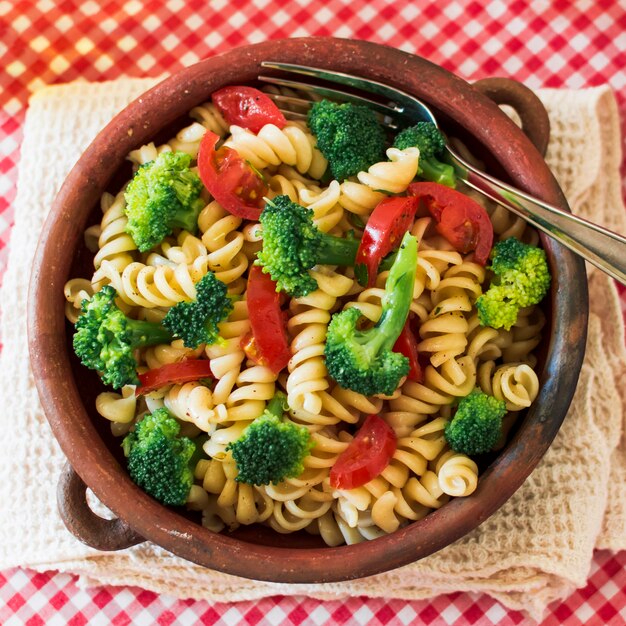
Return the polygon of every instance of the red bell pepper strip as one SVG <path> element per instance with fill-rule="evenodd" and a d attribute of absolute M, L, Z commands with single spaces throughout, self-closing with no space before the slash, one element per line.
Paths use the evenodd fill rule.
<path fill-rule="evenodd" d="M 352 489 L 363 485 L 379 475 L 386 468 L 394 454 L 397 446 L 396 436 L 392 428 L 380 417 L 376 415 L 369 415 L 346 449 L 339 455 L 330 471 L 330 485 L 337 489 Z"/>
<path fill-rule="evenodd" d="M 271 123 L 281 129 L 286 125 L 286 118 L 269 96 L 255 88 L 246 86 L 227 86 L 217 91 L 212 94 L 212 100 L 230 126 L 234 124 L 250 130 L 255 134 L 259 132 L 264 125 Z"/>
<path fill-rule="evenodd" d="M 417 341 L 410 327 L 410 323 L 408 319 L 392 350 L 400 353 L 408 358 L 410 367 L 408 375 L 408 379 L 417 382 L 423 382 L 424 378 L 423 371 L 418 358 Z"/>
<path fill-rule="evenodd" d="M 249 271 L 247 290 L 248 311 L 251 327 L 252 338 L 244 337 L 242 341 L 242 348 L 253 361 L 268 367 L 276 374 L 286 367 L 292 355 L 288 343 L 285 317 L 280 307 L 281 294 L 276 291 L 276 283 L 272 281 L 269 275 L 262 272 L 261 266 L 253 265 Z"/>
<path fill-rule="evenodd" d="M 262 179 L 238 154 L 235 150 L 225 146 L 215 149 L 220 136 L 207 130 L 200 144 L 198 156 L 198 170 L 200 178 L 207 189 L 222 207 L 232 214 L 243 219 L 258 220 L 264 204 L 263 197 L 268 193 L 268 187 Z"/>
<path fill-rule="evenodd" d="M 374 286 L 379 266 L 383 258 L 401 242 L 402 238 L 412 225 L 419 202 L 417 197 L 392 197 L 383 199 L 374 209 L 367 222 L 356 256 L 356 265 L 365 267 L 367 274 L 367 287 Z"/>
<path fill-rule="evenodd" d="M 148 371 L 138 375 L 140 383 L 136 388 L 135 395 L 137 396 L 147 394 L 169 384 L 181 384 L 206 378 L 214 379 L 209 360 L 191 359 L 169 364 Z"/>
<path fill-rule="evenodd" d="M 493 227 L 488 214 L 484 208 L 471 198 L 456 190 L 438 183 L 428 182 L 417 182 L 409 184 L 408 191 L 409 195 L 414 196 L 420 199 L 437 222 L 436 227 L 437 231 L 450 242 L 457 251 L 465 254 L 473 250 L 476 262 L 484 266 L 489 258 L 493 242 Z"/>

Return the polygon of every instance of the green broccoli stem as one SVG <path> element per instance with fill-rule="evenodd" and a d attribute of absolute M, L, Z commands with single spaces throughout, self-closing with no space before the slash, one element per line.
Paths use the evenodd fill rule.
<path fill-rule="evenodd" d="M 360 239 L 350 239 L 337 237 L 324 234 L 316 255 L 319 264 L 345 266 L 351 267 L 355 265 L 356 261 L 356 257 L 360 243 Z M 396 260 L 397 254 L 397 249 L 385 257 L 381 262 L 378 270 L 383 271 L 390 270 Z"/>
<path fill-rule="evenodd" d="M 128 334 L 130 344 L 134 347 L 150 346 L 165 343 L 170 343 L 173 338 L 172 334 L 162 325 L 140 320 L 136 320 L 128 319 L 126 330 Z"/>
<path fill-rule="evenodd" d="M 282 392 L 278 391 L 274 396 L 268 403 L 264 411 L 281 419 L 287 407 L 287 396 Z"/>
<path fill-rule="evenodd" d="M 343 238 L 325 234 L 321 234 L 320 243 L 316 256 L 318 263 L 326 265 L 351 266 L 355 264 L 356 257 L 360 243 L 358 239 Z"/>
<path fill-rule="evenodd" d="M 320 246 L 316 255 L 319 264 L 346 266 L 354 266 L 356 261 L 356 257 L 360 243 L 360 239 L 351 239 L 338 237 L 324 234 L 321 240 Z M 385 257 L 381 262 L 379 267 L 380 271 L 385 271 L 390 270 L 397 258 L 397 249 Z"/>
<path fill-rule="evenodd" d="M 384 296 L 381 300 L 382 314 L 378 322 L 372 330 L 372 344 L 376 351 L 392 349 L 406 322 L 412 301 L 417 265 L 417 240 L 408 231 L 404 236 L 386 281 Z"/>
<path fill-rule="evenodd" d="M 429 159 L 424 159 L 419 161 L 420 176 L 426 180 L 442 184 L 452 188 L 456 188 L 456 177 L 454 169 L 451 165 L 441 162 L 433 158 Z"/>

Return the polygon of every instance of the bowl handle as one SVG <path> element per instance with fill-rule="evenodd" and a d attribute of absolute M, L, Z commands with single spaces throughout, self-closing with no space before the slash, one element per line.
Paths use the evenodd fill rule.
<path fill-rule="evenodd" d="M 518 113 L 522 129 L 542 155 L 545 156 L 550 136 L 550 124 L 548 114 L 542 102 L 532 90 L 520 83 L 512 79 L 500 77 L 482 79 L 474 82 L 473 86 L 499 105 L 509 105 Z"/>
<path fill-rule="evenodd" d="M 57 503 L 59 512 L 66 527 L 78 540 L 95 549 L 103 551 L 114 551 L 127 548 L 145 541 L 143 537 L 139 535 L 123 521 L 119 519 L 108 520 L 100 517 L 93 512 L 87 503 L 86 494 L 86 485 L 67 461 L 59 479 L 57 490 Z"/>

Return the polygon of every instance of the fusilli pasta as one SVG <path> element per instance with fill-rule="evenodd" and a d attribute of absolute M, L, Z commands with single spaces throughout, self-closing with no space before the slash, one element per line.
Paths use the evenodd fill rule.
<path fill-rule="evenodd" d="M 270 291 L 284 326 L 285 366 L 276 369 L 260 351 L 251 327 L 258 302 L 249 300 L 251 268 L 264 244 L 263 216 L 227 210 L 228 202 L 214 189 L 218 201 L 204 187 L 200 196 L 204 205 L 193 228 L 178 228 L 146 252 L 140 253 L 128 231 L 124 185 L 118 193 L 101 196 L 101 221 L 85 230 L 85 245 L 94 253 L 92 278 L 71 278 L 64 287 L 66 318 L 74 325 L 80 319 L 83 304 L 109 284 L 116 292 L 116 304 L 128 318 L 167 326 L 167 313 L 180 303 L 194 303 L 207 275 L 221 282 L 231 304 L 218 325 L 219 339 L 188 347 L 178 333 L 171 341 L 134 350 L 139 382 L 97 395 L 96 408 L 116 436 L 126 436 L 148 414 L 164 408 L 181 429 L 180 434 L 197 440 L 192 485 L 185 502 L 189 510 L 201 512 L 202 524 L 215 532 L 260 523 L 282 534 L 305 530 L 332 546 L 357 543 L 389 534 L 445 505 L 451 497 L 467 497 L 477 488 L 479 468 L 472 458 L 451 448 L 448 428 L 459 402 L 477 388 L 507 405 L 498 449 L 519 413 L 531 405 L 541 389 L 534 356 L 546 319 L 538 305 L 522 308 L 510 330 L 482 325 L 475 304 L 491 280 L 489 268 L 477 263 L 473 253 L 459 252 L 438 230 L 437 219 L 421 206 L 409 227 L 419 246 L 412 294 L 407 280 L 408 317 L 401 318 L 421 357 L 392 393 L 368 396 L 340 386 L 328 373 L 325 352 L 329 322 L 334 315 L 353 308 L 360 312 L 357 330 L 380 329 L 389 271 L 380 271 L 367 288 L 358 283 L 359 268 L 318 264 L 307 271 L 319 287 L 304 297 L 292 298 Z M 265 124 L 258 133 L 229 123 L 210 100 L 190 110 L 190 122 L 165 143 L 140 145 L 128 155 L 137 177 L 163 152 L 184 152 L 191 156 L 190 177 L 203 168 L 196 161 L 206 131 L 217 134 L 241 173 L 261 181 L 268 200 L 281 195 L 312 211 L 312 226 L 325 235 L 354 240 L 363 236 L 368 219 L 382 199 L 406 194 L 410 184 L 421 175 L 419 148 L 387 148 L 387 158 L 343 181 L 328 179 L 328 163 L 306 123 Z M 298 473 L 267 485 L 242 482 L 233 444 L 241 440 L 275 398 L 287 396 L 282 423 L 299 429 L 310 442 Z M 351 488 L 339 488 L 333 472 L 359 440 L 358 432 L 369 416 L 380 416 L 395 443 L 379 472 Z M 538 246 L 538 234 L 512 214 L 459 185 L 459 189 L 485 205 L 496 241 L 513 237 Z M 180 374 L 188 364 L 201 361 L 212 373 L 207 379 L 191 379 Z M 153 373 L 178 372 L 157 385 L 142 393 L 143 379 Z M 290 97 L 292 91 L 269 87 L 270 93 Z M 240 198 L 247 189 L 237 188 L 232 193 Z"/>

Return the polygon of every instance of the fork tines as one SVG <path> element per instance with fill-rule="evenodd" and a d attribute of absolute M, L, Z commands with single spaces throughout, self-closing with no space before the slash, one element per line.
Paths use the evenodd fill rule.
<path fill-rule="evenodd" d="M 396 131 L 399 127 L 392 116 L 398 111 L 392 107 L 355 94 L 349 93 L 326 87 L 272 76 L 259 75 L 258 80 L 278 88 L 277 93 L 270 89 L 266 90 L 267 95 L 276 102 L 279 108 L 285 115 L 289 119 L 301 120 L 306 119 L 306 113 L 315 101 L 325 99 L 341 102 L 348 102 L 366 106 L 376 112 L 382 125 L 391 130 Z"/>

